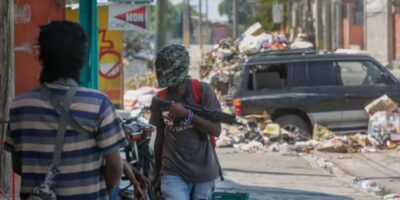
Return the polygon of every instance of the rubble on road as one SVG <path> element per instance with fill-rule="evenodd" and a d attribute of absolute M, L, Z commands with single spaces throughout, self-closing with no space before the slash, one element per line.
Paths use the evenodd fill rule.
<path fill-rule="evenodd" d="M 313 130 L 313 138 L 303 138 L 300 133 L 294 133 L 284 129 L 279 124 L 273 123 L 268 113 L 265 112 L 261 115 L 250 115 L 243 117 L 242 121 L 246 124 L 246 127 L 234 127 L 224 126 L 225 131 L 217 141 L 217 147 L 233 147 L 241 150 L 250 152 L 263 151 L 277 152 L 288 151 L 302 153 L 308 153 L 315 151 L 341 153 L 373 153 L 379 150 L 400 150 L 400 109 L 397 108 L 397 104 L 386 95 L 369 104 L 365 109 L 370 115 L 370 119 L 368 132 L 364 132 L 348 134 L 336 134 L 320 124 L 315 124 Z M 260 148 L 260 144 L 264 144 L 264 148 Z"/>

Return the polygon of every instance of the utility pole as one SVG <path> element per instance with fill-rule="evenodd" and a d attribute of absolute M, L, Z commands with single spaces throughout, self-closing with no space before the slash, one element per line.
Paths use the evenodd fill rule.
<path fill-rule="evenodd" d="M 8 120 L 8 115 L 9 105 L 14 95 L 14 37 L 14 0 L 10 0 L 6 1 L 0 1 L 0 27 L 2 27 L 0 30 L 0 94 L 0 137 L 4 133 L 3 131 L 5 127 L 3 122 Z"/>
<path fill-rule="evenodd" d="M 205 12 L 205 16 L 206 26 L 207 24 L 206 28 L 206 32 L 205 36 L 207 37 L 205 37 L 207 41 L 206 40 L 206 44 L 209 44 L 210 40 L 209 34 L 210 32 L 210 26 L 208 16 L 209 9 L 208 4 L 208 0 L 205 0 L 205 8 L 206 6 L 205 10 L 206 8 Z"/>
<path fill-rule="evenodd" d="M 14 96 L 14 85 L 15 81 L 14 76 L 14 0 L 9 0 L 5 1 L 0 1 L 0 70 L 0 141 L 3 141 L 7 125 L 4 121 L 8 121 L 9 117 L 9 110 L 11 101 Z M 10 178 L 12 172 L 11 167 L 11 160 L 10 155 L 3 153 L 4 147 L 0 142 L 0 189 L 4 189 L 6 192 L 11 186 L 11 176 Z"/>
<path fill-rule="evenodd" d="M 201 55 L 201 59 L 203 56 L 203 25 L 202 14 L 203 16 L 202 11 L 202 0 L 199 0 L 199 32 L 198 41 Z"/>
<path fill-rule="evenodd" d="M 166 37 L 165 22 L 167 10 L 167 1 L 163 0 L 157 0 L 156 9 L 157 9 L 156 24 L 156 40 L 155 51 L 158 52 L 166 43 Z"/>
<path fill-rule="evenodd" d="M 315 39 L 316 45 L 316 49 L 322 49 L 324 48 L 323 37 L 324 39 L 323 28 L 322 9 L 322 2 L 320 1 L 315 1 L 314 13 L 315 19 L 315 33 L 316 41 Z"/>
<path fill-rule="evenodd" d="M 324 49 L 327 50 L 332 50 L 331 41 L 331 35 L 332 37 L 331 30 L 331 8 L 330 10 L 331 2 L 329 1 L 325 1 L 323 2 L 324 4 L 322 9 L 323 11 L 323 20 L 324 28 L 323 26 L 324 38 Z"/>
<path fill-rule="evenodd" d="M 86 0 L 84 1 L 79 1 L 79 20 L 85 31 L 89 37 L 89 50 L 87 60 L 82 70 L 80 75 L 81 85 L 85 87 L 96 89 L 98 88 L 98 78 L 99 74 L 98 67 L 99 58 L 98 45 L 98 29 L 97 6 L 97 0 Z"/>
<path fill-rule="evenodd" d="M 232 8 L 233 24 L 233 39 L 237 39 L 238 37 L 238 21 L 237 4 L 237 0 L 232 0 Z"/>
<path fill-rule="evenodd" d="M 189 0 L 184 0 L 183 5 L 183 43 L 186 48 L 189 48 L 190 44 L 190 17 L 189 4 Z"/>

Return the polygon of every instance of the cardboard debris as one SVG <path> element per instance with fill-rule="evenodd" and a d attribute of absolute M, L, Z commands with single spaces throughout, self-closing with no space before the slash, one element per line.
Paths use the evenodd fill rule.
<path fill-rule="evenodd" d="M 247 36 L 251 35 L 256 36 L 262 34 L 260 33 L 265 33 L 266 31 L 264 30 L 259 22 L 257 22 L 255 23 L 248 28 L 243 34 L 243 36 Z"/>
<path fill-rule="evenodd" d="M 279 136 L 281 132 L 281 130 L 280 125 L 275 123 L 270 123 L 272 124 L 268 124 L 265 128 L 263 132 L 263 135 L 266 136 L 271 136 L 271 135 L 275 136 Z"/>
<path fill-rule="evenodd" d="M 396 102 L 395 102 L 386 95 L 383 96 L 375 100 L 371 103 L 365 107 L 365 111 L 369 114 L 372 115 L 377 112 L 379 111 L 383 111 L 392 112 L 396 110 L 398 106 Z"/>
<path fill-rule="evenodd" d="M 369 140 L 367 135 L 363 135 L 358 133 L 354 135 L 350 135 L 349 138 L 353 144 L 354 143 L 361 145 L 363 147 L 370 147 L 371 145 L 371 144 Z"/>
<path fill-rule="evenodd" d="M 333 138 L 321 144 L 316 150 L 323 152 L 343 153 L 353 153 L 357 152 L 357 149 L 354 148 L 348 144 L 343 141 L 342 139 L 338 138 Z"/>
<path fill-rule="evenodd" d="M 327 128 L 323 126 L 316 123 L 315 123 L 313 131 L 313 139 L 318 140 L 325 139 L 329 139 L 333 137 L 334 135 L 334 133 Z"/>

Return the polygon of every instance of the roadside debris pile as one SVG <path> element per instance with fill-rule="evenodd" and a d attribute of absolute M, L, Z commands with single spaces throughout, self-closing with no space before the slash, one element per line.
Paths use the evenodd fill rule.
<path fill-rule="evenodd" d="M 270 117 L 266 112 L 262 115 L 254 115 L 246 116 L 242 121 L 247 125 L 244 127 L 236 127 L 224 125 L 223 130 L 220 136 L 217 141 L 217 147 L 233 147 L 240 150 L 250 152 L 265 151 L 266 139 L 261 133 L 261 129 L 262 131 L 270 121 Z"/>
<path fill-rule="evenodd" d="M 127 84 L 131 84 L 125 92 L 124 95 L 124 108 L 128 110 L 130 110 L 135 107 L 138 106 L 146 106 L 151 104 L 151 101 L 153 97 L 159 90 L 159 89 L 155 87 L 155 82 L 154 77 L 152 74 L 145 76 L 137 76 L 132 78 Z M 146 78 L 146 77 L 151 77 L 147 79 Z M 135 89 L 130 89 L 133 88 Z"/>
<path fill-rule="evenodd" d="M 151 72 L 153 71 L 154 49 L 151 44 L 152 39 L 145 35 L 138 33 L 130 33 L 125 36 L 124 42 L 123 61 L 124 69 L 123 73 L 125 82 L 124 82 L 126 90 L 135 90 L 141 87 L 148 86 L 156 87 L 155 75 Z"/>
<path fill-rule="evenodd" d="M 281 128 L 279 124 L 273 123 L 268 114 L 246 116 L 243 120 L 247 126 L 238 128 L 232 127 L 224 127 L 224 132 L 219 138 L 217 142 L 217 147 L 233 147 L 237 149 L 250 152 L 265 151 L 271 151 L 276 152 L 283 148 L 288 149 L 291 151 L 309 153 L 313 151 L 344 153 L 359 153 L 376 152 L 381 149 L 390 150 L 399 148 L 400 136 L 400 110 L 395 102 L 385 95 L 365 107 L 366 112 L 370 115 L 369 127 L 367 132 L 348 134 L 336 134 L 320 124 L 314 124 L 312 138 L 308 138 L 300 132 L 291 132 Z"/>
<path fill-rule="evenodd" d="M 154 58 L 154 50 L 151 44 L 152 44 L 152 40 L 149 38 L 145 38 L 145 36 L 139 34 L 139 35 L 132 34 L 128 36 L 127 35 L 124 41 L 124 57 L 131 61 L 135 59 L 141 59 L 149 61 L 152 61 Z"/>
<path fill-rule="evenodd" d="M 140 75 L 134 76 L 128 79 L 125 84 L 125 90 L 136 90 L 142 87 L 157 87 L 157 81 L 155 73 L 151 72 L 148 73 L 144 75 Z"/>
<path fill-rule="evenodd" d="M 276 33 L 272 34 L 267 32 L 262 28 L 260 23 L 256 23 L 251 26 L 242 34 L 240 38 L 235 41 L 230 38 L 225 39 L 220 41 L 210 52 L 206 53 L 200 65 L 200 78 L 206 80 L 223 95 L 226 95 L 233 84 L 235 74 L 241 70 L 240 61 L 244 59 L 248 56 L 260 52 L 267 51 L 282 50 L 288 48 L 288 43 L 284 34 Z"/>

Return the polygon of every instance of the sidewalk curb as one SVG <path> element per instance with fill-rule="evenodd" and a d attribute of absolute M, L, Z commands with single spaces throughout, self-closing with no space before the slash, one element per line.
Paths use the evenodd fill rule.
<path fill-rule="evenodd" d="M 382 199 L 385 197 L 372 192 L 368 192 L 364 189 L 354 184 L 353 185 L 353 180 L 360 177 L 356 177 L 345 171 L 330 161 L 330 158 L 327 158 L 320 153 L 318 152 L 312 152 L 314 153 L 306 154 L 300 154 L 300 156 L 308 162 L 311 166 L 321 168 L 328 172 L 329 173 L 341 179 L 341 180 L 357 190 L 358 191 L 371 195 L 378 198 Z M 380 185 L 377 186 L 382 188 Z"/>

